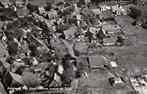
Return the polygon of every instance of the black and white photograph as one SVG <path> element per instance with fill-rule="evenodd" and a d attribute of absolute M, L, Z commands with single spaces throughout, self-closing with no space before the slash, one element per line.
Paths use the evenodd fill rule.
<path fill-rule="evenodd" d="M 147 94 L 147 0 L 0 0 L 0 94 Z"/>

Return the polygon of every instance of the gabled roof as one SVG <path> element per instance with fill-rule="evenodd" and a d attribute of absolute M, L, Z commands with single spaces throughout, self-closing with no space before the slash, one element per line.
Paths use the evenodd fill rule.
<path fill-rule="evenodd" d="M 49 87 L 61 87 L 62 82 L 60 76 L 55 73 L 52 81 L 49 85 Z"/>
<path fill-rule="evenodd" d="M 45 11 L 44 7 L 39 7 L 38 9 L 40 14 L 43 13 L 45 13 Z"/>
<path fill-rule="evenodd" d="M 66 37 L 74 37 L 75 32 L 77 32 L 77 28 L 75 27 L 71 27 L 67 30 L 63 31 Z"/>
<path fill-rule="evenodd" d="M 99 10 L 101 9 L 96 8 L 98 9 L 90 9 L 96 14 L 101 14 L 103 13 Z"/>
<path fill-rule="evenodd" d="M 39 40 L 33 35 L 31 35 L 28 39 L 29 42 L 34 43 L 38 46 L 43 46 L 43 43 Z"/>
<path fill-rule="evenodd" d="M 57 70 L 58 73 L 63 74 L 64 69 L 62 65 L 58 65 L 58 72 Z"/>

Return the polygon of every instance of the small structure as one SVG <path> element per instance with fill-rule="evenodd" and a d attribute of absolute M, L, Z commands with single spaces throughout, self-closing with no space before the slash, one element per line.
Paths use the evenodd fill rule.
<path fill-rule="evenodd" d="M 116 61 L 110 61 L 110 63 L 111 67 L 115 68 L 119 66 L 117 64 Z"/>
<path fill-rule="evenodd" d="M 113 78 L 109 78 L 109 83 L 110 81 L 111 86 L 118 85 L 122 85 L 123 83 L 123 78 L 121 77 L 116 77 L 118 78 L 111 77 Z"/>

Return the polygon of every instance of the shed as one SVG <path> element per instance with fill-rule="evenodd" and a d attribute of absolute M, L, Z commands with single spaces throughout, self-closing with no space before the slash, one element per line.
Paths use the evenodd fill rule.
<path fill-rule="evenodd" d="M 119 85 L 123 84 L 123 78 L 121 77 L 116 77 L 118 78 L 111 77 L 113 78 L 109 78 L 109 81 L 112 86 L 115 85 L 121 84 Z"/>
<path fill-rule="evenodd" d="M 118 67 L 117 63 L 115 62 L 117 61 L 110 61 L 111 66 L 114 67 Z"/>

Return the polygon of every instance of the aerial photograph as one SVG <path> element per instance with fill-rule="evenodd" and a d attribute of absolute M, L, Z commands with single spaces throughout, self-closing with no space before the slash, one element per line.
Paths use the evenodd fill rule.
<path fill-rule="evenodd" d="M 147 0 L 0 0 L 0 94 L 147 94 Z"/>

